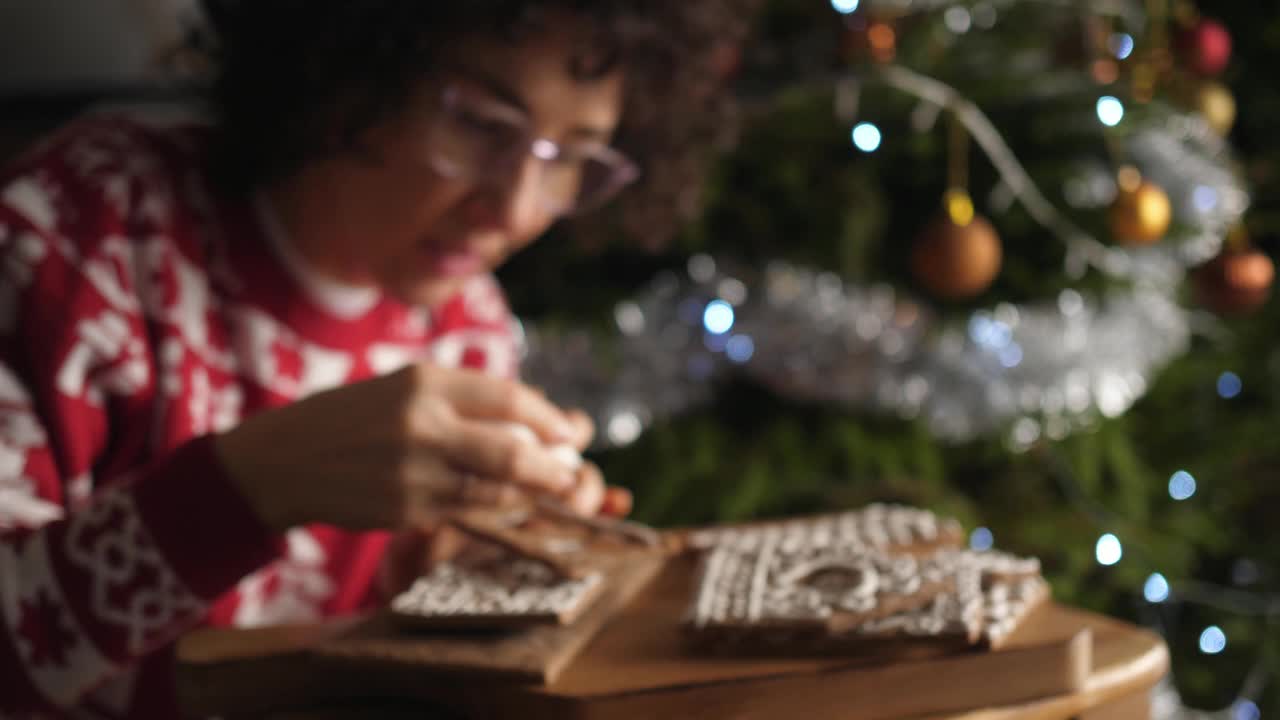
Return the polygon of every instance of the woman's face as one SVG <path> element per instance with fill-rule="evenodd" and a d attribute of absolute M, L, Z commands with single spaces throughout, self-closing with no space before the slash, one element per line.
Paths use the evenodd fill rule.
<path fill-rule="evenodd" d="M 469 277 L 492 270 L 541 234 L 573 204 L 581 187 L 598 182 L 598 170 L 614 167 L 602 160 L 618 160 L 606 149 L 621 114 L 623 78 L 618 70 L 588 81 L 571 74 L 575 45 L 568 31 L 551 29 L 514 44 L 494 38 L 470 38 L 447 51 L 440 71 L 422 84 L 403 112 L 366 133 L 360 152 L 347 153 L 314 163 L 270 192 L 299 250 L 318 271 L 350 284 L 374 285 L 409 303 L 435 305 L 450 297 Z"/>

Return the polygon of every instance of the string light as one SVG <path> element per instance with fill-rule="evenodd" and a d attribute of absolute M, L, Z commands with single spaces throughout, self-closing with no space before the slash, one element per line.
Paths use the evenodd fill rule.
<path fill-rule="evenodd" d="M 1163 603 L 1170 597 L 1170 587 L 1168 582 L 1162 574 L 1158 573 L 1153 573 L 1144 584 L 1143 593 L 1146 600 L 1151 603 Z"/>
<path fill-rule="evenodd" d="M 1197 484 L 1195 478 L 1189 473 L 1180 469 L 1172 475 L 1170 479 L 1168 488 L 1171 498 L 1177 501 L 1184 501 L 1194 496 L 1197 489 Z"/>
<path fill-rule="evenodd" d="M 831 4 L 836 11 L 845 14 L 852 14 L 857 10 L 860 4 L 860 0 L 831 0 Z"/>
<path fill-rule="evenodd" d="M 643 427 L 639 417 L 634 412 L 626 411 L 615 414 L 608 422 L 605 430 L 613 443 L 619 446 L 626 446 L 636 441 L 642 432 Z"/>
<path fill-rule="evenodd" d="M 994 539 L 992 531 L 985 527 L 978 527 L 971 533 L 969 542 L 971 549 L 978 551 L 986 551 L 991 549 L 994 545 Z"/>
<path fill-rule="evenodd" d="M 1122 120 L 1125 113 L 1125 109 L 1121 101 L 1112 96 L 1102 96 L 1097 102 L 1096 107 L 1096 111 L 1100 121 L 1105 125 L 1109 127 L 1113 127 L 1119 124 Z"/>
<path fill-rule="evenodd" d="M 1257 704 L 1250 700 L 1242 700 L 1238 701 L 1233 705 L 1231 715 L 1232 720 L 1261 720 L 1261 713 Z"/>
<path fill-rule="evenodd" d="M 999 356 L 1001 364 L 1005 367 L 1011 369 L 1016 367 L 1021 364 L 1024 354 L 1021 346 L 1016 343 L 1011 343 L 1000 351 Z"/>
<path fill-rule="evenodd" d="M 1233 399 L 1242 393 L 1243 383 L 1240 377 L 1234 372 L 1226 371 L 1221 374 L 1217 381 L 1217 392 L 1220 397 L 1224 399 Z"/>
<path fill-rule="evenodd" d="M 1221 628 L 1217 626 L 1210 626 L 1201 633 L 1199 641 L 1199 647 L 1201 651 L 1206 654 L 1215 655 L 1224 651 L 1227 645 L 1227 639 L 1225 634 Z"/>
<path fill-rule="evenodd" d="M 975 5 L 972 10 L 973 22 L 976 27 L 986 30 L 992 29 L 996 25 L 998 18 L 998 14 L 995 7 L 990 2 L 982 2 Z"/>
<path fill-rule="evenodd" d="M 709 255 L 704 253 L 700 253 L 692 256 L 687 263 L 687 270 L 691 278 L 697 282 L 702 283 L 708 283 L 715 277 L 717 270 L 716 260 Z"/>
<path fill-rule="evenodd" d="M 858 124 L 853 128 L 852 135 L 852 139 L 855 146 L 860 150 L 867 153 L 871 153 L 875 151 L 880 147 L 882 140 L 882 134 L 878 127 L 874 124 L 870 122 L 863 122 Z"/>
<path fill-rule="evenodd" d="M 731 361 L 739 364 L 743 364 L 749 361 L 754 354 L 755 349 L 754 342 L 751 337 L 744 335 L 735 335 L 726 342 L 725 352 L 727 356 Z"/>
<path fill-rule="evenodd" d="M 1135 47 L 1135 42 L 1133 37 L 1126 33 L 1114 33 L 1109 40 L 1109 48 L 1118 60 L 1125 60 L 1131 55 Z"/>
<path fill-rule="evenodd" d="M 999 320 L 995 320 L 985 314 L 977 313 L 969 320 L 969 335 L 974 343 L 990 350 L 997 351 L 1010 345 L 1013 340 L 1013 330 L 1009 324 Z"/>
<path fill-rule="evenodd" d="M 1106 566 L 1112 566 L 1118 563 L 1123 555 L 1123 548 L 1121 543 L 1117 536 L 1111 533 L 1108 533 L 1101 536 L 1097 542 L 1095 550 L 1096 559 L 1099 564 Z"/>
<path fill-rule="evenodd" d="M 735 314 L 733 308 L 728 302 L 716 299 L 707 304 L 703 314 L 703 324 L 707 332 L 717 335 L 722 335 L 732 329 L 735 321 Z"/>
<path fill-rule="evenodd" d="M 953 6 L 944 13 L 944 22 L 949 30 L 956 34 L 962 34 L 966 33 L 970 30 L 972 23 L 972 17 L 968 9 L 958 6 Z"/>
<path fill-rule="evenodd" d="M 622 333 L 629 336 L 638 335 L 644 331 L 645 325 L 645 316 L 643 311 L 635 302 L 620 302 L 615 309 L 615 321 Z"/>
<path fill-rule="evenodd" d="M 1202 213 L 1208 213 L 1214 210 L 1218 204 L 1218 194 L 1215 189 L 1206 185 L 1199 185 L 1193 190 L 1192 197 L 1193 206 Z"/>
<path fill-rule="evenodd" d="M 704 335 L 703 342 L 705 348 L 714 353 L 720 353 L 726 350 L 729 338 L 728 334 L 716 334 L 708 332 Z"/>

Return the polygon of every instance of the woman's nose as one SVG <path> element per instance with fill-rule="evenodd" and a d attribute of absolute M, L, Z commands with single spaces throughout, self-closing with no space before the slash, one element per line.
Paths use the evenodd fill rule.
<path fill-rule="evenodd" d="M 468 203 L 468 220 L 487 229 L 498 230 L 513 234 L 540 221 L 548 211 L 541 197 L 541 162 L 533 156 L 525 156 L 522 160 L 515 162 L 505 172 L 497 172 L 477 184 Z"/>

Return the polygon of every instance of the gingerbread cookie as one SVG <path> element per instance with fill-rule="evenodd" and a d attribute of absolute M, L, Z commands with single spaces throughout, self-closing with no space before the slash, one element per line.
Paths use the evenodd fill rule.
<path fill-rule="evenodd" d="M 989 584 L 985 591 L 984 600 L 985 624 L 982 636 L 986 644 L 993 648 L 1000 648 L 1035 610 L 1050 599 L 1050 587 L 1041 577 L 1026 577 L 1021 579 L 1005 581 L 996 581 Z"/>
<path fill-rule="evenodd" d="M 973 567 L 953 566 L 950 569 L 954 582 L 952 589 L 939 595 L 922 607 L 866 623 L 846 633 L 836 641 L 852 647 L 869 647 L 869 640 L 894 641 L 900 645 L 906 642 L 935 649 L 960 648 L 972 646 L 978 643 L 985 627 L 985 598 L 982 588 L 981 573 Z"/>
<path fill-rule="evenodd" d="M 429 574 L 419 579 L 405 592 L 393 599 L 390 609 L 396 619 L 412 626 L 438 628 L 481 628 L 514 627 L 538 624 L 570 624 L 585 611 L 603 588 L 603 574 L 595 573 L 576 579 L 563 578 L 543 563 L 502 554 L 493 556 L 481 562 L 470 562 L 465 558 L 438 564 Z"/>
<path fill-rule="evenodd" d="M 783 545 L 790 547 L 837 547 L 882 550 L 926 551 L 946 547 L 958 547 L 964 540 L 963 529 L 957 521 L 940 517 L 929 511 L 898 505 L 874 504 L 860 510 L 800 519 L 735 527 L 709 529 L 691 533 L 687 545 L 694 550 L 706 550 L 729 544 L 742 548 L 757 546 L 766 534 L 780 532 L 784 534 Z"/>
<path fill-rule="evenodd" d="M 776 527 L 740 545 L 731 543 L 717 548 L 705 556 L 697 588 L 685 623 L 694 636 L 717 642 L 728 640 L 750 641 L 751 637 L 783 630 L 811 641 L 836 635 L 870 621 L 918 608 L 954 587 L 955 577 L 944 564 L 931 559 L 828 545 L 806 546 L 789 543 L 785 530 Z"/>
<path fill-rule="evenodd" d="M 941 550 L 936 555 L 938 559 L 965 565 L 981 572 L 984 588 L 999 582 L 1012 582 L 1040 576 L 1041 570 L 1040 560 L 1033 558 L 1027 558 L 996 550 L 977 551 L 969 550 Z"/>
<path fill-rule="evenodd" d="M 1039 561 L 1001 553 L 949 549 L 922 556 L 834 546 L 825 540 L 813 546 L 788 544 L 786 529 L 775 527 L 721 545 L 708 553 L 686 623 L 698 644 L 712 649 L 785 654 L 840 653 L 882 657 L 950 652 L 983 645 L 997 646 L 1005 641 L 1037 605 L 1049 597 L 1047 586 L 1039 576 Z"/>
<path fill-rule="evenodd" d="M 996 647 L 1004 643 L 1038 605 L 1049 598 L 1049 587 L 1040 576 L 1040 562 L 1033 558 L 1024 558 L 998 551 L 963 551 L 939 551 L 932 558 L 947 569 L 954 579 L 952 588 L 921 608 L 869 623 L 854 630 L 861 637 L 900 641 L 911 640 L 934 647 L 960 647 L 981 644 Z"/>

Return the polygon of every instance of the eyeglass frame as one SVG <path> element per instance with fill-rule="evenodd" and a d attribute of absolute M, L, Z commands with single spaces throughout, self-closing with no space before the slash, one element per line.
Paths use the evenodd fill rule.
<path fill-rule="evenodd" d="M 477 168 L 465 169 L 440 156 L 447 153 L 439 148 L 433 148 L 429 139 L 425 144 L 428 155 L 426 161 L 431 170 L 443 177 L 453 179 L 485 180 L 487 176 L 507 170 L 523 158 L 532 156 L 541 163 L 550 163 L 567 153 L 565 144 L 532 132 L 527 112 L 502 99 L 487 99 L 492 105 L 509 111 L 519 118 L 506 118 L 499 120 L 520 134 L 506 147 L 496 149 L 496 156 L 503 161 L 494 169 L 487 171 Z M 641 173 L 639 166 L 621 151 L 604 143 L 590 146 L 590 154 L 584 160 L 596 160 L 611 168 L 609 181 L 593 194 L 591 203 L 579 204 L 576 199 L 582 195 L 581 188 L 569 207 L 556 207 L 554 202 L 547 203 L 550 210 L 559 217 L 573 217 L 597 209 L 612 200 L 620 191 L 640 177 Z M 445 82 L 438 92 L 436 111 L 456 118 L 462 92 L 457 81 Z M 431 120 L 433 129 L 446 120 L 438 116 Z"/>

